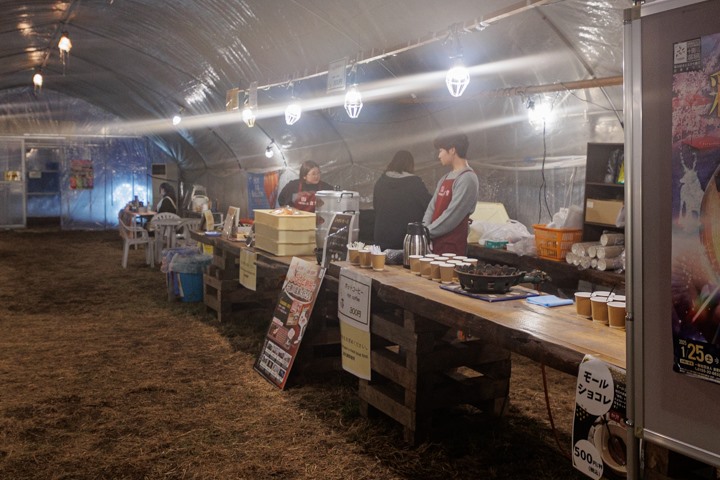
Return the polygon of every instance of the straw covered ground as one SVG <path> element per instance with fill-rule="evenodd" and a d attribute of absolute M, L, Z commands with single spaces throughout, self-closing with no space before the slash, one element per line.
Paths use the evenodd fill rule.
<path fill-rule="evenodd" d="M 545 404 L 540 365 L 515 356 L 508 415 L 493 420 L 466 407 L 440 413 L 431 440 L 418 446 L 404 445 L 399 426 L 381 417 L 366 419 L 359 415 L 355 378 L 341 372 L 297 382 L 285 391 L 278 391 L 251 368 L 270 319 L 267 309 L 246 310 L 233 321 L 220 324 L 198 304 L 168 301 L 164 274 L 144 265 L 143 251 L 131 251 L 128 269 L 121 269 L 122 242 L 116 232 L 72 232 L 33 229 L 0 232 L 0 479 L 315 479 L 536 479 L 585 478 L 574 472 L 568 459 L 575 378 L 547 369 L 548 390 L 559 443 L 552 432 Z"/>

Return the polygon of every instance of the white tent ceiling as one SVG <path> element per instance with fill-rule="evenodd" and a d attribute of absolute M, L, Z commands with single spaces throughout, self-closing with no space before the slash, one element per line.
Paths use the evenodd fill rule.
<path fill-rule="evenodd" d="M 58 96 L 106 111 L 117 118 L 109 123 L 86 122 L 74 111 L 73 132 L 94 134 L 125 133 L 151 136 L 178 163 L 183 172 L 226 171 L 272 166 L 262 153 L 271 138 L 283 147 L 284 154 L 272 162 L 294 166 L 308 158 L 316 159 L 338 178 L 347 166 L 381 170 L 397 148 L 412 150 L 420 164 L 435 162 L 430 140 L 442 129 L 464 129 L 471 137 L 471 158 L 476 162 L 500 162 L 547 155 L 559 157 L 583 154 L 587 141 L 622 141 L 622 11 L 631 6 L 631 0 L 391 0 L 36 0 L 30 1 L 0 0 L 0 125 L 5 134 L 61 133 L 69 118 L 58 118 L 51 103 Z M 342 95 L 325 93 L 327 65 L 343 57 L 358 65 L 356 77 L 366 101 L 359 119 L 350 121 L 342 107 Z M 527 125 L 527 101 L 542 99 L 542 90 L 565 122 L 556 126 L 544 148 L 536 139 L 537 132 Z M 471 84 L 461 98 L 450 97 L 444 84 L 444 74 L 457 50 L 447 35 L 456 30 L 464 61 L 472 70 Z M 252 82 L 258 82 L 258 121 L 252 130 L 241 123 L 239 112 L 226 112 L 226 93 L 232 89 L 246 90 Z M 284 123 L 283 110 L 290 97 L 289 81 L 307 108 L 301 120 L 291 128 Z M 56 45 L 62 32 L 67 30 L 74 46 L 64 67 Z M 45 78 L 42 91 L 33 93 L 32 76 L 41 67 Z M 182 109 L 186 120 L 176 128 L 169 119 Z"/>

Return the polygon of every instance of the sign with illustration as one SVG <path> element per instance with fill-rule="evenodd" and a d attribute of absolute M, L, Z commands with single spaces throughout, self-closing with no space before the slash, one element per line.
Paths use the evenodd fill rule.
<path fill-rule="evenodd" d="M 572 459 L 574 467 L 589 477 L 595 479 L 605 478 L 614 479 L 626 478 L 627 473 L 627 449 L 628 435 L 632 435 L 632 429 L 627 425 L 626 408 L 627 400 L 625 371 L 617 367 L 608 364 L 590 355 L 586 355 L 579 368 L 576 390 L 576 401 L 572 439 Z"/>
<path fill-rule="evenodd" d="M 672 329 L 675 371 L 714 382 L 720 382 L 720 33 L 675 43 L 673 50 L 672 143 L 672 310 Z"/>
<path fill-rule="evenodd" d="M 317 295 L 326 270 L 313 262 L 308 262 L 297 257 L 293 257 L 268 330 L 260 353 L 253 368 L 269 381 L 283 390 L 300 346 L 301 341 L 307 328 Z"/>

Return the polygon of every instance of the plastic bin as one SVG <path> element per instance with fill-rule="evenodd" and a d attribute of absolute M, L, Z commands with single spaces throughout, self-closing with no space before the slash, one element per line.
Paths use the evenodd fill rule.
<path fill-rule="evenodd" d="M 582 229 L 558 229 L 548 228 L 544 225 L 534 224 L 535 239 L 538 256 L 542 258 L 558 261 L 565 261 L 566 254 L 571 251 L 572 245 L 582 240 Z"/>
<path fill-rule="evenodd" d="M 203 293 L 204 287 L 202 274 L 192 273 L 177 273 L 179 281 L 179 290 L 181 294 L 181 298 L 183 302 L 199 302 L 203 301 Z"/>

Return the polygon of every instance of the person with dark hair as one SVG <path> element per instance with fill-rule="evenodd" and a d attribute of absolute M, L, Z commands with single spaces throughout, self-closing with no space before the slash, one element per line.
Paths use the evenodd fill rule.
<path fill-rule="evenodd" d="M 410 151 L 402 150 L 396 153 L 383 174 L 375 184 L 373 194 L 373 204 L 375 212 L 374 237 L 374 244 L 383 249 L 402 249 L 408 223 L 422 221 L 423 215 L 429 203 L 431 196 L 421 179 L 414 174 L 414 159 Z"/>
<path fill-rule="evenodd" d="M 469 166 L 466 158 L 469 142 L 466 134 L 451 134 L 438 137 L 434 141 L 434 146 L 438 151 L 438 158 L 442 166 L 449 166 L 453 169 L 440 179 L 432 198 L 424 215 L 423 222 L 428 228 L 432 244 L 432 250 L 436 253 L 454 253 L 460 255 L 465 255 L 467 246 L 467 239 L 469 228 L 469 217 L 475 210 L 478 199 L 479 182 L 476 174 Z"/>
<path fill-rule="evenodd" d="M 301 166 L 298 179 L 292 180 L 285 185 L 278 197 L 278 204 L 281 206 L 290 206 L 300 210 L 311 212 L 315 212 L 315 192 L 322 190 L 334 190 L 331 185 L 321 180 L 321 174 L 319 165 L 313 161 L 304 161 Z"/>
<path fill-rule="evenodd" d="M 156 208 L 156 213 L 167 212 L 177 214 L 176 197 L 175 191 L 171 184 L 164 182 L 159 186 L 159 191 L 161 199 L 158 202 Z"/>

